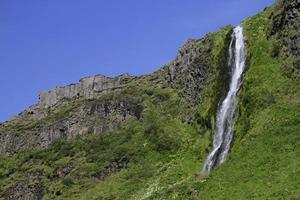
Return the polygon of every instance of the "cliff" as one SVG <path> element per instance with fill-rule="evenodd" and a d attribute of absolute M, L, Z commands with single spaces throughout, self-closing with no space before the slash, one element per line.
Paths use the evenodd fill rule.
<path fill-rule="evenodd" d="M 93 134 L 103 134 L 121 128 L 123 123 L 131 119 L 136 119 L 140 121 L 146 99 L 143 95 L 149 88 L 158 89 L 172 89 L 185 99 L 189 107 L 197 105 L 201 99 L 201 94 L 205 86 L 212 83 L 216 83 L 219 75 L 218 68 L 223 68 L 222 71 L 226 71 L 226 65 L 220 63 L 218 64 L 210 62 L 214 46 L 212 38 L 214 34 L 209 34 L 205 38 L 196 40 L 188 40 L 180 49 L 175 59 L 155 72 L 150 74 L 138 77 L 132 76 L 125 74 L 112 78 L 99 75 L 83 78 L 76 84 L 56 88 L 47 92 L 42 92 L 39 96 L 39 102 L 23 112 L 15 118 L 0 125 L 0 154 L 12 154 L 26 149 L 39 148 L 47 148 L 53 142 L 59 139 L 73 139 L 80 135 Z M 224 28 L 224 45 L 228 45 L 227 38 L 230 35 L 231 27 Z M 193 116 L 185 115 L 183 121 L 192 121 Z M 226 55 L 224 54 L 219 57 L 226 59 Z"/>
<path fill-rule="evenodd" d="M 274 11 L 271 16 L 271 20 L 270 33 L 271 36 L 275 36 L 276 40 L 274 47 L 273 56 L 280 55 L 283 60 L 285 60 L 284 66 L 287 70 L 286 69 L 286 74 L 297 79 L 300 79 L 300 31 L 299 33 L 300 27 L 300 0 L 279 0 L 276 4 Z"/>
<path fill-rule="evenodd" d="M 216 115 L 217 109 L 228 90 L 230 71 L 228 67 L 228 52 L 233 26 L 227 26 L 200 39 L 190 39 L 180 48 L 174 60 L 152 73 L 137 77 L 126 74 L 111 78 L 100 75 L 80 79 L 79 83 L 57 88 L 40 94 L 40 101 L 12 119 L 0 125 L 0 199 L 104 199 L 108 200 L 127 199 L 271 199 L 299 199 L 299 159 L 300 101 L 299 68 L 299 0 L 280 1 L 241 23 L 246 38 L 247 56 L 247 69 L 243 77 L 243 84 L 239 92 L 236 115 L 237 119 L 232 146 L 228 158 L 224 164 L 218 167 L 208 176 L 197 176 L 212 146 L 212 140 L 216 125 Z"/>
<path fill-rule="evenodd" d="M 58 87 L 52 90 L 45 92 L 39 94 L 40 105 L 46 107 L 50 107 L 56 104 L 60 100 L 64 98 L 83 97 L 88 98 L 92 98 L 102 93 L 107 92 L 111 90 L 120 88 L 134 78 L 128 74 L 123 74 L 114 78 L 110 78 L 102 75 L 98 75 L 90 77 L 82 78 L 77 84 L 73 84 L 63 87 Z"/>

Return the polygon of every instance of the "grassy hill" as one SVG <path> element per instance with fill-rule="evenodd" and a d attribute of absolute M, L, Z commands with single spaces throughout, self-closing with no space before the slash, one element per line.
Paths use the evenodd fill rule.
<path fill-rule="evenodd" d="M 128 119 L 121 129 L 104 134 L 88 134 L 69 141 L 58 140 L 47 149 L 30 149 L 11 155 L 0 157 L 0 199 L 83 199 L 107 200 L 179 199 L 300 199 L 300 85 L 297 68 L 297 57 L 290 54 L 284 41 L 290 34 L 282 34 L 283 28 L 272 34 L 274 22 L 283 14 L 282 7 L 297 2 L 295 1 L 278 2 L 278 3 L 255 16 L 247 19 L 242 23 L 247 41 L 248 64 L 239 98 L 239 108 L 234 143 L 226 163 L 216 168 L 209 176 L 203 177 L 197 176 L 211 147 L 216 111 L 219 101 L 225 93 L 228 76 L 226 65 L 227 50 L 232 27 L 225 27 L 218 32 L 209 34 L 204 43 L 194 42 L 202 49 L 209 49 L 206 63 L 209 68 L 209 75 L 199 101 L 195 104 L 191 103 L 190 99 L 183 97 L 182 83 L 179 79 L 176 87 L 166 87 L 143 79 L 128 85 L 121 90 L 115 91 L 94 101 L 117 101 L 123 98 L 131 99 L 142 103 L 144 108 L 141 119 Z M 64 108 L 58 115 L 49 115 L 50 120 L 68 116 L 69 110 Z M 75 106 L 87 100 L 77 99 L 70 104 Z"/>

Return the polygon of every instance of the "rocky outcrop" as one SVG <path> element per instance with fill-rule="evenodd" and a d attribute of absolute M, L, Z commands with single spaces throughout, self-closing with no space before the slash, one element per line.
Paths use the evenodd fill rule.
<path fill-rule="evenodd" d="M 282 58 L 286 60 L 291 60 L 285 64 L 285 68 L 289 70 L 289 73 L 299 78 L 300 78 L 300 19 L 300 0 L 280 0 L 275 7 L 275 11 L 271 17 L 271 22 L 270 35 L 275 35 L 280 43 L 274 48 L 280 48 L 280 52 L 282 56 Z"/>
<path fill-rule="evenodd" d="M 122 87 L 123 85 L 127 83 L 135 77 L 128 74 L 122 74 L 122 75 L 112 78 L 101 75 L 98 75 L 90 77 L 82 78 L 77 84 L 73 84 L 63 87 L 58 87 L 52 90 L 45 92 L 39 93 L 39 104 L 44 107 L 50 107 L 56 104 L 60 100 L 64 98 L 82 97 L 89 98 L 93 98 L 106 91 Z"/>
<path fill-rule="evenodd" d="M 63 166 L 55 170 L 55 172 L 53 176 L 54 177 L 49 178 L 52 180 L 55 180 L 66 176 L 74 169 L 75 165 L 76 164 L 72 161 L 70 161 L 70 162 L 65 165 L 67 166 Z"/>
<path fill-rule="evenodd" d="M 98 179 L 103 181 L 112 174 L 116 172 L 118 172 L 127 167 L 127 166 L 129 162 L 128 158 L 124 157 L 121 158 L 112 162 L 106 167 L 92 176 Z"/>
<path fill-rule="evenodd" d="M 114 91 L 119 90 L 133 81 L 142 82 L 145 77 L 148 83 L 152 82 L 158 87 L 168 87 L 180 89 L 184 97 L 186 97 L 196 102 L 198 101 L 199 92 L 203 86 L 203 82 L 206 78 L 206 67 L 200 55 L 210 53 L 201 51 L 201 43 L 205 43 L 205 40 L 189 40 L 179 51 L 174 61 L 154 73 L 145 76 L 135 77 L 125 74 L 112 78 L 106 77 L 102 75 L 98 75 L 81 79 L 79 83 L 57 88 L 40 94 L 38 103 L 11 120 L 0 125 L 0 154 L 12 154 L 30 148 L 47 148 L 54 141 L 60 139 L 72 139 L 79 135 L 90 134 L 103 134 L 113 130 L 119 129 L 125 121 L 131 118 L 140 119 L 143 111 L 143 102 L 137 102 L 129 98 L 115 97 L 103 101 L 98 99 L 107 96 Z M 162 80 L 160 84 L 154 82 L 158 79 Z"/>
<path fill-rule="evenodd" d="M 130 94 L 126 97 L 126 92 L 122 93 L 127 88 L 136 87 L 141 89 L 147 87 L 176 89 L 183 98 L 192 106 L 196 106 L 200 102 L 202 91 L 209 82 L 224 81 L 217 77 L 221 68 L 223 73 L 227 73 L 226 60 L 222 60 L 212 66 L 211 60 L 214 39 L 212 34 L 209 34 L 202 39 L 194 40 L 190 39 L 180 48 L 175 59 L 155 72 L 144 76 L 136 77 L 125 74 L 112 78 L 101 75 L 94 76 L 81 79 L 79 83 L 57 88 L 40 94 L 38 103 L 11 120 L 0 125 L 0 154 L 12 154 L 30 148 L 46 148 L 56 140 L 63 139 L 70 140 L 80 135 L 89 134 L 103 134 L 115 130 L 120 129 L 125 121 L 129 119 L 135 119 L 139 120 L 142 116 L 144 103 L 142 98 Z M 229 34 L 232 28 L 226 28 L 225 35 Z M 189 116 L 185 121 L 191 121 L 193 116 Z M 216 101 L 220 100 L 218 94 L 212 94 L 216 96 Z M 227 55 L 220 55 L 221 59 Z M 225 49 L 227 50 L 227 43 Z"/>
<path fill-rule="evenodd" d="M 201 92 L 205 86 L 209 76 L 209 59 L 211 54 L 212 44 L 211 38 L 209 34 L 202 39 L 189 39 L 179 50 L 174 60 L 167 64 L 157 71 L 149 75 L 148 81 L 157 81 L 156 84 L 158 85 L 162 85 L 162 87 L 168 87 L 172 88 L 177 89 L 181 92 L 182 97 L 184 98 L 194 105 L 200 101 Z"/>
<path fill-rule="evenodd" d="M 59 111 L 51 114 L 39 121 L 27 122 L 18 119 L 15 123 L 14 122 L 6 123 L 0 126 L 0 154 L 9 154 L 21 151 L 22 150 L 30 148 L 46 148 L 54 141 L 58 139 L 72 139 L 79 135 L 90 134 L 103 134 L 113 130 L 119 129 L 125 121 L 131 118 L 139 119 L 143 110 L 143 105 L 139 102 L 134 101 L 130 99 L 117 99 L 113 100 L 86 100 L 82 102 L 79 102 L 68 103 L 69 109 L 63 108 L 58 109 Z"/>
<path fill-rule="evenodd" d="M 189 98 L 192 102 L 194 104 L 198 102 L 202 90 L 205 85 L 205 82 L 208 76 L 208 72 L 209 68 L 208 59 L 211 49 L 209 38 L 209 36 L 201 40 L 189 40 L 181 47 L 175 60 L 165 67 L 168 74 L 167 78 L 171 87 L 181 89 L 183 96 Z"/>
<path fill-rule="evenodd" d="M 25 176 L 26 179 L 16 182 L 16 184 L 10 187 L 5 191 L 2 193 L 0 193 L 0 200 L 38 200 L 42 199 L 44 191 L 44 187 L 43 184 L 42 179 L 44 175 L 42 172 L 36 172 L 34 173 L 27 173 Z"/>

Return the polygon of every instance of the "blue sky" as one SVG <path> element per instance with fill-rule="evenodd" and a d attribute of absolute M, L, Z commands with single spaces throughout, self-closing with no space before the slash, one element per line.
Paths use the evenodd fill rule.
<path fill-rule="evenodd" d="M 174 58 L 179 47 L 189 38 L 199 38 L 210 32 L 215 31 L 220 27 L 229 24 L 237 25 L 244 18 L 255 14 L 267 6 L 274 2 L 274 0 L 25 0 L 0 0 L 0 87 L 1 91 L 0 102 L 0 122 L 7 120 L 12 116 L 17 114 L 38 101 L 37 97 L 39 92 L 78 81 L 82 77 L 97 74 L 103 74 L 109 76 L 114 76 L 124 72 L 137 75 L 148 73 L 153 71 Z"/>

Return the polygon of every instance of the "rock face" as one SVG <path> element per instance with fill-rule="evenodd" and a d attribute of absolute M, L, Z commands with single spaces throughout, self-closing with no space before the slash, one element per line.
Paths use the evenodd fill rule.
<path fill-rule="evenodd" d="M 105 133 L 112 130 L 119 129 L 123 122 L 131 118 L 139 119 L 143 110 L 143 106 L 141 103 L 132 101 L 129 99 L 125 100 L 112 100 L 108 101 L 86 100 L 77 104 L 69 105 L 73 109 L 67 110 L 68 109 L 63 110 L 59 113 L 51 114 L 45 118 L 39 121 L 25 123 L 19 120 L 15 122 L 6 123 L 0 126 L 0 154 L 13 153 L 29 148 L 46 148 L 54 141 L 58 139 L 72 139 L 79 135 L 88 134 Z"/>
<path fill-rule="evenodd" d="M 201 93 L 207 83 L 208 79 L 214 72 L 211 66 L 210 60 L 211 53 L 213 46 L 213 42 L 209 34 L 201 39 L 190 39 L 180 48 L 176 57 L 173 61 L 169 63 L 164 66 L 159 70 L 155 72 L 150 75 L 149 81 L 154 81 L 160 79 L 164 81 L 156 82 L 156 84 L 161 84 L 162 87 L 167 87 L 179 90 L 182 96 L 192 104 L 192 105 L 196 105 L 200 101 L 201 97 Z"/>
<path fill-rule="evenodd" d="M 282 1 L 278 2 L 275 13 L 272 20 L 271 34 L 274 34 L 279 33 L 281 37 L 286 37 L 285 44 L 284 44 L 288 49 L 288 53 L 294 56 L 299 56 L 300 54 L 300 1 L 298 0 L 284 0 L 286 1 Z"/>
<path fill-rule="evenodd" d="M 114 161 L 113 162 L 108 165 L 110 166 L 105 167 L 105 169 L 100 171 L 92 176 L 98 179 L 103 181 L 104 180 L 112 174 L 116 172 L 120 171 L 125 168 L 126 168 L 129 162 L 129 160 L 125 157 L 123 157 L 118 160 Z"/>
<path fill-rule="evenodd" d="M 74 139 L 77 135 L 92 134 L 103 134 L 121 128 L 124 122 L 130 119 L 135 119 L 139 120 L 142 116 L 144 105 L 142 98 L 135 96 L 126 96 L 126 92 L 116 96 L 117 93 L 135 85 L 143 85 L 143 87 L 170 88 L 174 89 L 193 106 L 200 102 L 202 91 L 209 80 L 213 78 L 219 69 L 211 67 L 209 60 L 213 43 L 209 34 L 205 38 L 197 40 L 188 40 L 180 49 L 175 59 L 155 72 L 144 76 L 136 77 L 125 74 L 112 78 L 106 77 L 102 75 L 98 75 L 81 79 L 78 84 L 73 84 L 63 87 L 58 87 L 47 92 L 42 92 L 39 96 L 39 103 L 31 107 L 13 119 L 0 125 L 0 154 L 12 154 L 26 149 L 39 148 L 47 148 L 54 141 L 60 139 Z M 223 81 L 216 78 L 213 81 Z M 192 119 L 186 119 L 188 122 Z M 226 33 L 230 32 L 229 28 Z M 223 67 L 220 63 L 219 67 Z"/>
<path fill-rule="evenodd" d="M 211 52 L 212 46 L 212 42 L 209 35 L 208 35 L 201 39 L 189 39 L 179 50 L 174 60 L 167 64 L 157 71 L 149 75 L 147 81 L 156 81 L 160 79 L 160 81 L 154 82 L 162 87 L 167 87 L 180 90 L 182 96 L 190 101 L 194 105 L 200 100 L 201 92 L 205 86 L 207 79 L 210 74 L 209 59 Z"/>
<path fill-rule="evenodd" d="M 78 84 L 73 84 L 63 87 L 58 87 L 54 89 L 47 92 L 43 92 L 39 94 L 39 100 L 40 100 L 39 104 L 45 107 L 50 107 L 56 104 L 60 100 L 64 98 L 81 97 L 92 98 L 98 95 L 103 92 L 121 87 L 135 77 L 128 74 L 122 74 L 122 75 L 112 78 L 101 75 L 98 75 L 90 77 L 82 78 Z"/>
<path fill-rule="evenodd" d="M 179 87 L 182 91 L 182 95 L 189 98 L 194 104 L 199 101 L 200 94 L 205 84 L 204 84 L 207 78 L 208 74 L 209 66 L 207 58 L 210 53 L 211 49 L 210 43 L 208 37 L 201 40 L 189 40 L 181 47 L 175 60 L 165 67 L 168 75 L 167 78 L 169 83 L 171 87 L 175 88 Z"/>
<path fill-rule="evenodd" d="M 275 12 L 272 17 L 271 27 L 270 34 L 277 36 L 278 40 L 281 41 L 281 54 L 284 59 L 290 59 L 293 64 L 293 68 L 288 69 L 297 77 L 300 78 L 300 57 L 299 59 L 300 53 L 300 0 L 279 0 L 275 8 Z M 289 67 L 291 65 L 287 63 L 285 67 Z"/>
<path fill-rule="evenodd" d="M 19 199 L 26 200 L 41 200 L 43 196 L 44 190 L 44 188 L 42 180 L 42 176 L 44 176 L 45 175 L 41 172 L 36 172 L 38 173 L 30 173 L 26 174 L 26 180 L 19 181 L 8 189 L 2 194 L 0 194 L 0 200 L 15 200 Z"/>

